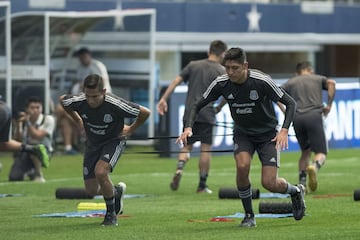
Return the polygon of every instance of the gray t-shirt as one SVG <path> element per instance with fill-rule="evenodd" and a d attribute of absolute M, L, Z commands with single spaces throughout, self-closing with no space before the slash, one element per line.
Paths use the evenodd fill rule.
<path fill-rule="evenodd" d="M 315 111 L 322 112 L 323 106 L 323 99 L 322 90 L 327 90 L 327 78 L 324 76 L 313 74 L 308 75 L 299 75 L 294 77 L 290 79 L 285 83 L 281 86 L 297 103 L 297 112 L 301 113 L 305 113 L 311 111 Z"/>
<path fill-rule="evenodd" d="M 212 81 L 216 79 L 220 75 L 225 74 L 225 69 L 220 63 L 206 59 L 201 59 L 203 60 L 192 61 L 184 68 L 180 74 L 184 82 L 188 84 L 188 91 L 185 106 L 185 111 L 183 119 L 187 119 L 192 105 L 200 99 Z M 215 124 L 216 120 L 215 116 L 215 112 L 213 108 L 213 102 L 202 109 L 196 117 L 195 122 L 198 122 Z"/>
<path fill-rule="evenodd" d="M 40 114 L 36 122 L 33 126 L 37 129 L 43 130 L 48 134 L 41 139 L 38 139 L 34 137 L 33 137 L 29 134 L 27 126 L 24 126 L 24 130 L 23 134 L 25 135 L 22 137 L 26 139 L 26 143 L 33 144 L 44 144 L 50 152 L 54 152 L 53 145 L 53 134 L 55 130 L 56 124 L 55 119 L 52 115 L 48 115 Z"/>

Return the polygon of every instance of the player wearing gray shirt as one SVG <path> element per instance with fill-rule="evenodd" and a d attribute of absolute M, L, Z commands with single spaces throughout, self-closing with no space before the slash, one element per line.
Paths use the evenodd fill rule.
<path fill-rule="evenodd" d="M 323 117 L 326 117 L 330 111 L 335 94 L 335 81 L 324 76 L 318 75 L 313 73 L 313 69 L 310 62 L 306 61 L 298 64 L 296 68 L 297 76 L 290 79 L 284 84 L 281 87 L 293 97 L 297 103 L 297 108 L 293 123 L 296 136 L 301 149 L 301 155 L 299 161 L 299 182 L 306 186 L 307 174 L 309 175 L 309 189 L 312 191 L 316 191 L 318 183 L 317 178 L 317 171 L 324 165 L 328 149 L 327 142 L 323 122 Z M 328 92 L 327 102 L 326 106 L 323 104 L 323 90 Z M 314 156 L 312 164 L 309 165 L 309 161 L 311 157 L 312 152 L 314 152 Z"/>
<path fill-rule="evenodd" d="M 224 74 L 225 70 L 223 66 L 217 62 L 208 59 L 199 60 L 190 62 L 182 71 L 179 75 L 183 78 L 183 82 L 188 84 L 188 90 L 185 105 L 185 110 L 183 118 L 184 120 L 188 118 L 190 109 L 194 102 L 198 101 L 201 97 L 201 93 L 205 92 L 205 91 L 212 81 L 217 77 Z M 195 121 L 198 122 L 215 124 L 216 120 L 213 102 L 211 102 L 200 111 L 197 115 Z"/>
<path fill-rule="evenodd" d="M 224 68 L 221 64 L 223 57 L 223 55 L 227 48 L 227 45 L 223 42 L 219 40 L 214 40 L 210 45 L 207 59 L 199 60 L 190 62 L 172 82 L 167 89 L 159 101 L 157 108 L 161 116 L 167 111 L 167 100 L 177 85 L 178 85 L 182 82 L 188 83 L 188 91 L 185 104 L 185 110 L 183 120 L 188 118 L 189 110 L 194 102 L 198 100 L 209 85 L 215 78 L 225 72 Z M 189 140 L 189 144 L 181 148 L 178 158 L 177 167 L 171 183 L 170 184 L 170 188 L 174 191 L 178 189 L 180 180 L 182 175 L 185 164 L 189 160 L 192 149 L 192 145 L 197 141 L 201 141 L 201 152 L 199 160 L 199 176 L 200 174 L 199 184 L 197 190 L 198 193 L 212 193 L 206 183 L 210 166 L 213 128 L 215 121 L 215 110 L 212 102 L 207 105 L 196 117 L 196 123 L 194 126 L 194 136 Z M 217 113 L 223 105 L 219 104 L 216 108 Z"/>

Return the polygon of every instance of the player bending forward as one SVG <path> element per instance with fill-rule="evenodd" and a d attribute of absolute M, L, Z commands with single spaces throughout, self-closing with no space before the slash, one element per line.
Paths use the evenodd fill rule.
<path fill-rule="evenodd" d="M 87 139 L 83 163 L 83 174 L 86 192 L 90 195 L 102 194 L 106 204 L 106 214 L 102 226 L 118 225 L 117 214 L 122 214 L 123 202 L 122 202 L 126 186 L 123 182 L 114 187 L 109 175 L 113 170 L 125 148 L 126 142 L 125 137 L 130 135 L 147 120 L 150 114 L 148 109 L 140 105 L 125 100 L 119 97 L 106 92 L 103 80 L 98 74 L 93 74 L 86 77 L 84 81 L 83 93 L 77 95 L 60 97 L 61 103 L 65 110 L 85 131 Z M 131 125 L 124 125 L 124 118 L 137 118 Z"/>

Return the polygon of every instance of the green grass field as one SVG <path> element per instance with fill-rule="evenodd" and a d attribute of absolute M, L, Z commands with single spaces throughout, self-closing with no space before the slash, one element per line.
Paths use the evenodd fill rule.
<path fill-rule="evenodd" d="M 211 195 L 195 193 L 198 181 L 197 158 L 193 157 L 186 167 L 179 190 L 173 193 L 168 187 L 176 164 L 175 159 L 161 158 L 154 154 L 137 154 L 144 148 L 136 147 L 129 147 L 122 157 L 112 175 L 113 182 L 124 181 L 127 185 L 127 194 L 149 194 L 145 198 L 124 199 L 124 213 L 127 217 L 119 218 L 119 227 L 100 227 L 102 218 L 41 218 L 34 215 L 49 213 L 77 211 L 77 203 L 82 202 L 102 202 L 102 199 L 86 200 L 60 200 L 55 198 L 56 189 L 62 187 L 82 187 L 82 156 L 65 156 L 55 155 L 49 168 L 44 170 L 46 183 L 21 182 L 9 183 L 7 177 L 12 160 L 10 154 L 2 154 L 0 158 L 4 168 L 0 174 L 0 194 L 24 194 L 20 196 L 0 198 L 0 240 L 23 239 L 29 240 L 74 239 L 183 239 L 274 239 L 278 240 L 285 239 L 360 239 L 360 201 L 353 201 L 353 191 L 360 188 L 360 149 L 331 150 L 325 166 L 319 173 L 319 187 L 317 192 L 306 195 L 307 215 L 300 221 L 296 221 L 292 218 L 257 218 L 257 228 L 249 229 L 238 228 L 241 218 L 231 222 L 209 222 L 212 217 L 234 214 L 243 210 L 240 200 L 218 198 L 219 187 L 235 187 L 235 167 L 232 155 L 213 157 L 211 171 L 208 181 L 209 187 L 215 192 Z M 294 183 L 298 182 L 297 163 L 298 153 L 283 152 L 279 175 Z M 261 192 L 266 192 L 260 185 L 260 166 L 257 156 L 252 163 L 251 176 L 253 188 L 259 188 Z M 260 200 L 253 200 L 254 208 L 257 214 Z M 146 147 L 146 151 L 152 150 Z"/>

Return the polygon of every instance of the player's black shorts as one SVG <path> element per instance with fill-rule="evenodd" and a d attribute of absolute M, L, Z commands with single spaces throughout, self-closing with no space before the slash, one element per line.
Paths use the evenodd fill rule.
<path fill-rule="evenodd" d="M 107 162 L 111 165 L 111 171 L 113 170 L 126 146 L 126 141 L 122 139 L 118 138 L 119 139 L 114 139 L 100 146 L 87 146 L 85 151 L 83 165 L 83 176 L 85 180 L 95 178 L 95 169 L 96 163 L 100 160 Z"/>
<path fill-rule="evenodd" d="M 271 131 L 263 134 L 255 135 L 247 135 L 241 132 L 237 129 L 234 129 L 234 133 L 233 137 L 234 143 L 234 156 L 240 152 L 248 152 L 252 157 L 256 150 L 263 167 L 264 166 L 273 166 L 280 167 L 280 156 L 279 151 L 275 147 L 277 142 L 271 141 L 276 135 L 276 131 Z"/>
<path fill-rule="evenodd" d="M 9 137 L 11 121 L 11 112 L 9 108 L 4 103 L 0 103 L 0 140 L 1 142 L 5 142 L 9 141 Z"/>
<path fill-rule="evenodd" d="M 328 148 L 327 141 L 324 128 L 322 113 L 320 112 L 310 112 L 306 113 L 296 113 L 294 118 L 293 125 L 298 142 L 302 150 L 310 149 L 316 153 L 322 153 L 326 154 L 328 152 Z"/>
<path fill-rule="evenodd" d="M 213 124 L 205 123 L 195 122 L 192 129 L 193 133 L 193 136 L 189 138 L 188 139 L 188 144 L 191 145 L 198 141 L 199 141 L 202 143 L 212 145 L 213 141 Z"/>

